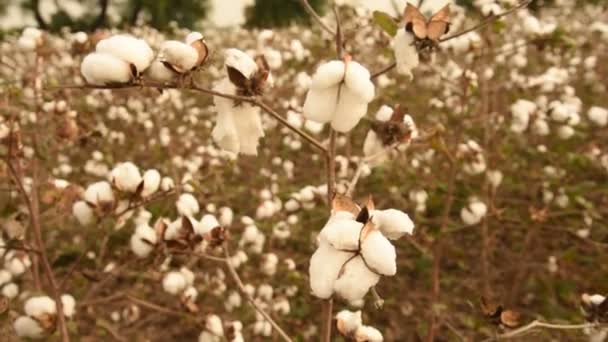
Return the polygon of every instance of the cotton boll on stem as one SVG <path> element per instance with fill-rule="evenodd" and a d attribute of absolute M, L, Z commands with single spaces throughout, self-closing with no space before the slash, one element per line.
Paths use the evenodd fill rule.
<path fill-rule="evenodd" d="M 139 169 L 133 163 L 129 162 L 125 162 L 117 165 L 110 173 L 110 179 L 113 184 L 121 191 L 133 193 L 137 190 L 142 181 Z"/>
<path fill-rule="evenodd" d="M 150 65 L 154 57 L 154 53 L 147 43 L 143 40 L 127 35 L 116 35 L 99 41 L 96 47 L 96 51 L 102 53 L 106 53 L 111 55 L 135 66 L 138 74 L 143 73 Z"/>
<path fill-rule="evenodd" d="M 154 169 L 150 169 L 152 170 L 147 170 L 144 174 L 142 178 L 143 184 L 143 188 L 141 194 L 141 196 L 145 198 L 157 192 L 160 187 L 161 180 L 161 176 L 159 172 Z"/>
<path fill-rule="evenodd" d="M 337 101 L 340 88 L 338 85 L 330 87 L 317 89 L 312 87 L 307 94 L 303 107 L 303 115 L 308 119 L 318 123 L 326 123 L 332 120 L 337 106 Z"/>
<path fill-rule="evenodd" d="M 341 87 L 338 95 L 339 97 L 336 111 L 332 119 L 331 124 L 336 131 L 344 133 L 349 131 L 357 125 L 359 121 L 367 112 L 368 103 L 355 93 L 349 87 Z"/>
<path fill-rule="evenodd" d="M 336 249 L 346 251 L 354 251 L 358 249 L 359 245 L 359 239 L 360 233 L 363 228 L 363 223 L 352 220 L 343 220 L 341 221 L 328 223 L 322 230 L 319 238 L 324 239 L 332 245 Z"/>
<path fill-rule="evenodd" d="M 386 276 L 391 276 L 395 275 L 397 270 L 396 265 L 396 252 L 394 247 L 387 238 L 382 235 L 379 231 L 375 230 L 368 234 L 361 244 L 361 254 L 366 264 L 374 271 Z"/>
<path fill-rule="evenodd" d="M 180 41 L 170 40 L 163 43 L 161 47 L 163 61 L 171 65 L 176 72 L 181 73 L 186 73 L 196 67 L 198 59 L 198 51 L 191 46 Z"/>
<path fill-rule="evenodd" d="M 407 75 L 411 79 L 413 79 L 412 70 L 419 65 L 419 56 L 416 48 L 414 44 L 415 36 L 404 29 L 399 29 L 394 39 L 394 48 L 397 70 L 401 73 Z"/>
<path fill-rule="evenodd" d="M 349 261 L 344 267 L 343 274 L 334 282 L 334 291 L 341 297 L 349 302 L 354 302 L 361 299 L 366 295 L 370 288 L 376 285 L 380 278 L 380 276 L 372 271 L 366 266 L 361 257 L 358 256 Z"/>
<path fill-rule="evenodd" d="M 225 51 L 225 65 L 233 68 L 239 71 L 245 78 L 249 79 L 258 71 L 258 67 L 256 63 L 249 55 L 242 51 L 237 49 L 232 48 Z"/>
<path fill-rule="evenodd" d="M 334 291 L 334 284 L 345 262 L 354 255 L 354 253 L 338 251 L 334 248 L 326 241 L 322 240 L 318 248 L 312 256 L 310 262 L 309 270 L 310 280 L 310 284 L 313 294 L 317 297 L 326 299 L 331 297 Z"/>
<path fill-rule="evenodd" d="M 129 83 L 134 77 L 130 64 L 120 59 L 109 54 L 101 53 L 91 53 L 85 57 L 81 65 L 81 72 L 87 82 L 88 83 L 94 85 L 105 85 L 125 83 Z"/>
<path fill-rule="evenodd" d="M 414 227 L 414 223 L 407 214 L 399 210 L 393 209 L 387 209 L 385 210 L 373 210 L 370 214 L 373 221 L 384 235 L 391 240 L 395 240 L 400 238 L 406 234 L 413 234 Z"/>
<path fill-rule="evenodd" d="M 80 224 L 85 226 L 93 223 L 95 219 L 95 213 L 93 209 L 86 202 L 82 201 L 78 201 L 74 203 L 72 209 L 72 213 L 77 220 Z"/>
<path fill-rule="evenodd" d="M 34 319 L 28 316 L 20 316 L 14 321 L 13 326 L 17 335 L 22 338 L 38 339 L 42 339 L 45 335 L 45 331 L 39 323 Z"/>

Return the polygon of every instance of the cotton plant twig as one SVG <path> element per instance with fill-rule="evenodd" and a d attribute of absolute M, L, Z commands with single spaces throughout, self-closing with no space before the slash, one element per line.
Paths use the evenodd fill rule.
<path fill-rule="evenodd" d="M 373 73 L 370 77 L 372 80 L 390 71 L 396 67 L 396 62 L 394 62 L 392 63 L 386 67 L 378 71 Z"/>
<path fill-rule="evenodd" d="M 328 26 L 310 4 L 308 0 L 299 0 L 300 4 L 303 6 L 306 11 L 321 27 L 324 30 L 328 33 L 333 36 L 336 34 L 336 31 Z"/>
<path fill-rule="evenodd" d="M 484 342 L 495 341 L 505 339 L 509 339 L 519 337 L 531 332 L 535 329 L 539 328 L 543 328 L 551 330 L 580 330 L 590 328 L 595 328 L 603 326 L 597 323 L 567 324 L 557 324 L 539 321 L 540 320 L 534 320 L 528 324 L 519 328 L 491 338 L 484 340 Z"/>
<path fill-rule="evenodd" d="M 255 300 L 246 290 L 244 285 L 238 273 L 232 264 L 231 260 L 231 256 L 227 246 L 225 245 L 221 248 L 223 249 L 227 267 L 231 276 L 237 285 L 241 293 L 246 296 L 247 299 L 257 312 L 261 314 L 272 326 L 279 334 L 283 340 L 288 342 L 292 342 L 292 340 L 289 336 L 270 316 Z"/>
<path fill-rule="evenodd" d="M 357 184 L 359 180 L 364 167 L 368 164 L 373 162 L 389 153 L 391 150 L 399 145 L 399 142 L 383 149 L 380 151 L 371 155 L 361 158 L 358 164 L 358 166 L 353 177 L 350 182 L 346 192 L 346 196 L 352 197 Z"/>

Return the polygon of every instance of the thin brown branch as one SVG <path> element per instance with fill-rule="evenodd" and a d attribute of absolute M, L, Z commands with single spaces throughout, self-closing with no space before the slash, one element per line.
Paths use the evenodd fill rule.
<path fill-rule="evenodd" d="M 394 68 L 396 67 L 396 62 L 394 62 L 392 63 L 386 67 L 378 71 L 373 73 L 370 77 L 372 80 L 390 71 Z"/>
<path fill-rule="evenodd" d="M 484 342 L 489 341 L 494 341 L 504 339 L 508 339 L 518 337 L 528 333 L 537 328 L 542 328 L 556 330 L 580 330 L 590 328 L 595 328 L 599 327 L 599 324 L 595 323 L 569 324 L 558 324 L 548 323 L 536 320 L 524 326 L 519 328 L 497 336 L 493 338 L 486 339 Z"/>
<path fill-rule="evenodd" d="M 324 30 L 328 33 L 333 36 L 337 33 L 325 23 L 319 15 L 310 4 L 308 0 L 299 0 L 299 1 L 306 11 L 321 27 Z"/>

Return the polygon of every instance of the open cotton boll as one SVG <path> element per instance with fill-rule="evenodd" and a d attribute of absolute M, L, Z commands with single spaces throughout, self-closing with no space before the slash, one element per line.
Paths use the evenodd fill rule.
<path fill-rule="evenodd" d="M 397 69 L 401 73 L 407 75 L 410 79 L 414 78 L 411 71 L 419 65 L 419 56 L 416 48 L 414 44 L 415 36 L 404 29 L 399 29 L 394 39 L 393 44 Z"/>
<path fill-rule="evenodd" d="M 198 60 L 198 51 L 193 47 L 188 44 L 174 40 L 164 41 L 161 47 L 163 58 L 163 60 L 167 62 L 174 67 L 177 72 L 184 73 L 189 71 L 196 67 Z"/>
<path fill-rule="evenodd" d="M 185 193 L 181 195 L 176 203 L 177 209 L 180 215 L 189 217 L 194 215 L 198 213 L 200 209 L 199 204 L 195 197 L 189 193 Z"/>
<path fill-rule="evenodd" d="M 122 60 L 109 54 L 103 53 L 91 53 L 84 58 L 81 65 L 81 72 L 87 83 L 94 85 L 105 85 L 119 83 L 127 83 L 131 81 L 133 77 L 133 74 L 129 63 Z"/>
<path fill-rule="evenodd" d="M 73 204 L 72 213 L 81 225 L 88 225 L 93 223 L 95 219 L 95 213 L 93 209 L 84 201 L 78 201 Z"/>
<path fill-rule="evenodd" d="M 115 185 L 118 190 L 131 193 L 135 192 L 142 181 L 142 178 L 139 170 L 137 166 L 130 162 L 126 162 L 122 163 L 119 163 L 115 168 L 111 170 L 110 174 L 110 178 L 111 182 Z"/>
<path fill-rule="evenodd" d="M 587 114 L 589 119 L 595 124 L 598 126 L 602 127 L 607 125 L 608 123 L 608 109 L 596 106 L 594 106 L 589 109 Z"/>
<path fill-rule="evenodd" d="M 374 210 L 369 213 L 374 223 L 387 238 L 394 240 L 401 238 L 404 234 L 413 234 L 414 227 L 414 223 L 406 213 L 396 209 L 388 209 L 384 210 Z"/>
<path fill-rule="evenodd" d="M 89 185 L 85 191 L 84 196 L 84 200 L 89 203 L 96 205 L 103 203 L 110 203 L 114 202 L 114 196 L 111 185 L 105 181 L 101 181 Z"/>
<path fill-rule="evenodd" d="M 45 314 L 49 314 L 51 315 L 56 313 L 56 304 L 54 300 L 47 296 L 38 296 L 29 298 L 26 302 L 25 301 L 24 310 L 27 315 L 31 317 L 38 317 Z"/>
<path fill-rule="evenodd" d="M 30 317 L 26 316 L 20 316 L 14 321 L 13 326 L 17 335 L 22 338 L 37 339 L 41 339 L 45 337 L 45 331 L 39 323 L 34 319 Z"/>
<path fill-rule="evenodd" d="M 355 254 L 352 253 L 339 251 L 334 248 L 326 240 L 322 240 L 318 248 L 312 256 L 310 261 L 309 272 L 311 290 L 316 297 L 323 298 L 328 298 L 332 296 L 334 289 L 334 284 L 344 263 Z"/>
<path fill-rule="evenodd" d="M 239 153 L 250 155 L 257 155 L 257 148 L 259 144 L 259 139 L 263 137 L 264 133 L 261 120 L 259 107 L 253 106 L 250 104 L 241 104 L 241 105 L 233 108 L 233 114 L 235 118 L 234 122 L 237 135 L 239 139 Z"/>
<path fill-rule="evenodd" d="M 61 296 L 61 298 L 64 317 L 65 315 L 67 318 L 71 318 L 75 313 L 76 306 L 76 302 L 73 296 L 68 294 L 65 294 Z"/>
<path fill-rule="evenodd" d="M 199 223 L 200 224 L 195 225 L 194 228 L 196 234 L 203 235 L 211 231 L 212 229 L 220 226 L 220 224 L 215 216 L 210 214 L 205 214 L 201 219 Z"/>
<path fill-rule="evenodd" d="M 347 87 L 355 94 L 356 94 L 361 101 L 369 103 L 374 98 L 375 92 L 374 85 L 370 79 L 370 73 L 365 67 L 355 61 L 351 61 L 346 64 L 346 71 L 344 80 Z"/>
<path fill-rule="evenodd" d="M 180 293 L 187 287 L 187 283 L 186 279 L 182 273 L 177 271 L 173 271 L 166 274 L 163 279 L 162 284 L 164 291 L 172 295 L 176 295 Z"/>
<path fill-rule="evenodd" d="M 477 201 L 473 201 L 466 207 L 461 210 L 461 218 L 465 224 L 469 225 L 473 225 L 479 223 L 484 216 L 486 215 L 487 211 L 487 207 L 484 202 Z"/>
<path fill-rule="evenodd" d="M 331 124 L 336 131 L 344 133 L 349 131 L 357 125 L 359 121 L 367 113 L 368 102 L 364 101 L 355 93 L 347 87 L 341 87 L 336 111 L 332 119 Z"/>
<path fill-rule="evenodd" d="M 157 243 L 158 237 L 155 230 L 146 224 L 144 225 L 138 225 L 134 233 L 131 238 L 130 243 L 131 248 L 135 255 L 141 258 L 145 258 L 151 253 L 154 248 L 154 245 Z"/>
<path fill-rule="evenodd" d="M 257 72 L 258 67 L 255 61 L 246 53 L 238 49 L 230 48 L 225 51 L 225 64 L 237 70 L 242 73 L 245 77 L 249 79 L 253 74 Z"/>
<path fill-rule="evenodd" d="M 323 64 L 319 66 L 312 78 L 310 88 L 313 89 L 324 89 L 335 86 L 342 82 L 344 79 L 346 70 L 344 62 L 340 60 L 335 60 Z"/>
<path fill-rule="evenodd" d="M 383 342 L 383 337 L 380 331 L 370 326 L 360 326 L 355 333 L 355 342 Z"/>
<path fill-rule="evenodd" d="M 19 287 L 17 284 L 13 283 L 9 283 L 2 286 L 1 294 L 7 298 L 12 299 L 16 298 L 19 293 Z"/>
<path fill-rule="evenodd" d="M 96 48 L 96 52 L 106 53 L 114 56 L 135 66 L 139 74 L 149 67 L 154 58 L 154 52 L 144 40 L 127 35 L 116 35 L 102 40 L 97 43 Z"/>
<path fill-rule="evenodd" d="M 346 263 L 343 274 L 334 282 L 334 291 L 341 297 L 349 302 L 354 302 L 363 298 L 367 293 L 371 287 L 376 285 L 380 278 L 380 276 L 369 269 L 360 257 L 356 257 L 347 263 Z"/>
<path fill-rule="evenodd" d="M 339 221 L 335 221 L 328 224 L 321 230 L 320 237 L 328 242 L 336 249 L 346 251 L 357 251 L 359 244 L 359 239 L 360 233 L 363 228 L 363 224 L 354 220 L 341 220 Z"/>
<path fill-rule="evenodd" d="M 157 192 L 160 187 L 161 180 L 161 176 L 159 172 L 155 169 L 150 169 L 145 172 L 143 176 L 143 189 L 141 193 L 141 197 L 147 197 Z"/>
<path fill-rule="evenodd" d="M 223 325 L 221 320 L 219 316 L 213 314 L 207 316 L 205 326 L 207 330 L 216 336 L 223 336 L 224 334 Z"/>
<path fill-rule="evenodd" d="M 336 110 L 338 100 L 339 86 L 335 84 L 335 86 L 324 88 L 311 88 L 308 92 L 303 107 L 303 116 L 309 120 L 319 123 L 328 123 L 332 118 Z"/>
<path fill-rule="evenodd" d="M 362 325 L 362 320 L 361 311 L 352 312 L 348 310 L 342 310 L 336 315 L 337 325 L 339 332 L 345 336 L 350 336 L 355 333 L 358 328 Z"/>
<path fill-rule="evenodd" d="M 392 276 L 396 274 L 396 252 L 394 247 L 386 237 L 378 230 L 374 230 L 364 240 L 361 245 L 361 253 L 367 265 L 375 271 L 383 275 Z"/>
<path fill-rule="evenodd" d="M 173 71 L 166 66 L 159 60 L 155 60 L 155 61 L 151 63 L 150 67 L 146 70 L 145 75 L 152 80 L 163 83 L 169 83 L 175 80 L 178 74 Z"/>

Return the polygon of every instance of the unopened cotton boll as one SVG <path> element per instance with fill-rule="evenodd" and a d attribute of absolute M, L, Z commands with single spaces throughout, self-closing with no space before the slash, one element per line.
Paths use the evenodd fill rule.
<path fill-rule="evenodd" d="M 145 198 L 157 192 L 160 187 L 161 180 L 161 176 L 159 172 L 154 169 L 150 169 L 145 172 L 143 176 L 143 189 L 140 195 Z"/>
<path fill-rule="evenodd" d="M 119 83 L 127 83 L 131 81 L 133 76 L 130 64 L 122 60 L 109 54 L 103 53 L 91 53 L 85 57 L 81 65 L 81 72 L 87 83 L 94 85 L 105 85 Z"/>
<path fill-rule="evenodd" d="M 72 213 L 81 225 L 88 225 L 93 223 L 95 219 L 95 213 L 93 209 L 84 201 L 78 201 L 73 204 Z"/>
<path fill-rule="evenodd" d="M 596 106 L 592 106 L 588 111 L 587 114 L 589 119 L 596 125 L 602 127 L 606 126 L 608 123 L 608 109 Z"/>
<path fill-rule="evenodd" d="M 185 193 L 181 195 L 176 203 L 177 209 L 180 215 L 185 216 L 192 216 L 198 213 L 200 209 L 199 204 L 195 197 L 189 193 Z"/>
<path fill-rule="evenodd" d="M 109 54 L 135 66 L 139 74 L 146 70 L 154 58 L 154 53 L 148 44 L 143 40 L 127 35 L 116 35 L 102 40 L 97 43 L 96 48 L 97 52 Z"/>
<path fill-rule="evenodd" d="M 171 65 L 178 73 L 185 73 L 195 68 L 199 58 L 197 49 L 188 44 L 174 40 L 164 41 L 161 48 L 163 60 Z"/>
<path fill-rule="evenodd" d="M 34 319 L 30 317 L 26 316 L 20 316 L 14 321 L 13 326 L 17 335 L 22 338 L 41 339 L 45 337 L 45 331 L 39 323 Z"/>
<path fill-rule="evenodd" d="M 355 342 L 383 342 L 383 337 L 380 331 L 370 326 L 360 326 L 355 333 Z"/>
<path fill-rule="evenodd" d="M 131 193 L 135 192 L 142 181 L 142 178 L 139 170 L 137 166 L 130 162 L 125 162 L 117 165 L 110 173 L 110 178 L 111 182 L 115 185 L 118 190 Z"/>
<path fill-rule="evenodd" d="M 374 223 L 387 238 L 394 240 L 401 238 L 403 235 L 408 234 L 413 235 L 414 223 L 406 213 L 396 209 L 387 209 L 385 210 L 373 210 L 370 214 Z"/>
<path fill-rule="evenodd" d="M 164 291 L 170 294 L 175 295 L 179 294 L 186 288 L 187 284 L 186 279 L 182 273 L 177 271 L 173 271 L 166 274 L 163 279 L 162 284 Z"/>
<path fill-rule="evenodd" d="M 393 43 L 396 63 L 397 65 L 397 70 L 401 73 L 407 75 L 411 80 L 413 77 L 412 70 L 418 66 L 419 62 L 419 56 L 416 48 L 414 44 L 415 36 L 404 29 L 399 29 L 394 39 Z"/>
<path fill-rule="evenodd" d="M 94 205 L 98 205 L 106 203 L 114 203 L 114 196 L 111 185 L 105 181 L 101 181 L 89 185 L 85 191 L 84 196 L 84 200 L 89 203 Z"/>

